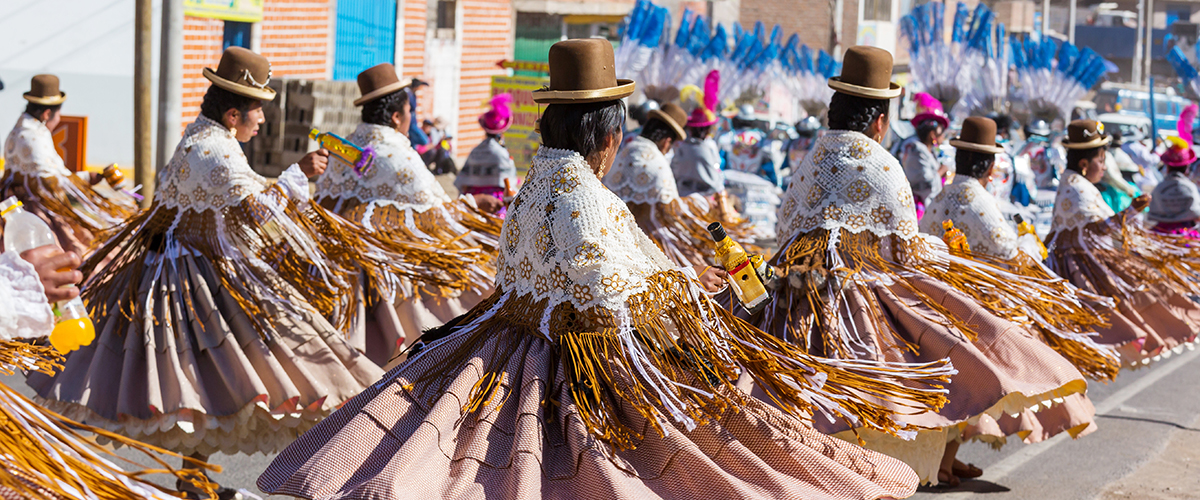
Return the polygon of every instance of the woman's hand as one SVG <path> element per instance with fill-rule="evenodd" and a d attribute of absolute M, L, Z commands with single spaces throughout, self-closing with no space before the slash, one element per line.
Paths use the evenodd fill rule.
<path fill-rule="evenodd" d="M 477 207 L 482 211 L 489 214 L 494 214 L 504 206 L 502 202 L 491 195 L 487 194 L 474 194 L 473 197 Z"/>
<path fill-rule="evenodd" d="M 74 298 L 79 295 L 79 289 L 73 286 L 66 288 L 59 288 L 77 284 L 83 279 L 82 273 L 75 269 L 81 264 L 80 258 L 73 252 L 65 252 L 53 245 L 46 245 L 22 253 L 21 257 L 33 265 L 38 276 L 43 285 L 48 302 L 58 302 Z"/>
<path fill-rule="evenodd" d="M 300 160 L 299 165 L 303 173 L 309 178 L 315 177 L 324 173 L 327 167 L 328 162 L 328 158 L 330 154 L 328 150 L 322 148 L 307 154 Z"/>
<path fill-rule="evenodd" d="M 707 292 L 714 293 L 721 291 L 727 284 L 726 280 L 729 274 L 722 269 L 714 267 L 706 267 L 699 276 L 700 283 Z"/>
<path fill-rule="evenodd" d="M 1151 198 L 1150 194 L 1144 194 L 1133 199 L 1131 205 L 1131 209 L 1135 212 L 1141 212 L 1150 204 Z"/>

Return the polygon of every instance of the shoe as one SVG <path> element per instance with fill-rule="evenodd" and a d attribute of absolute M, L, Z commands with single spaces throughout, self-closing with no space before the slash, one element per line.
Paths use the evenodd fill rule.
<path fill-rule="evenodd" d="M 961 478 L 977 478 L 983 476 L 983 470 L 971 464 L 965 464 L 957 460 L 955 460 L 951 470 L 954 476 Z"/>
<path fill-rule="evenodd" d="M 937 477 L 939 482 L 936 488 L 941 489 L 949 489 L 957 487 L 962 483 L 951 471 L 939 470 Z"/>
<path fill-rule="evenodd" d="M 182 481 L 177 481 L 176 488 L 183 498 L 190 500 L 244 500 L 242 494 L 237 490 L 217 485 L 215 492 L 215 497 L 203 491 L 196 490 L 196 488 L 189 483 L 185 483 Z"/>

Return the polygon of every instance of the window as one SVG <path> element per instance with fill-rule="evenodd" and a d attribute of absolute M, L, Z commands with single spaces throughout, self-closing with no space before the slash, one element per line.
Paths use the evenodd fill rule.
<path fill-rule="evenodd" d="M 223 31 L 223 50 L 233 46 L 241 47 L 250 49 L 252 23 L 229 21 L 225 21 Z"/>
<path fill-rule="evenodd" d="M 395 1 L 365 0 L 339 0 L 336 4 L 335 39 L 333 80 L 354 80 L 359 72 L 381 63 L 394 61 L 397 5 Z"/>
<path fill-rule="evenodd" d="M 456 5 L 456 0 L 439 0 L 437 3 L 437 9 L 436 28 L 441 29 L 455 29 Z"/>
<path fill-rule="evenodd" d="M 863 21 L 892 21 L 892 0 L 863 0 Z"/>

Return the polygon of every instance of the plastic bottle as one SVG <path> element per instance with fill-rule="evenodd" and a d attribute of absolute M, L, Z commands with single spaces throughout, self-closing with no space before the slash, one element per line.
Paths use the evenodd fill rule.
<path fill-rule="evenodd" d="M 321 147 L 328 150 L 332 154 L 352 166 L 354 171 L 360 176 L 364 175 L 371 165 L 373 158 L 373 152 L 369 149 L 363 149 L 346 139 L 333 133 L 322 132 L 314 128 L 310 130 L 309 137 L 319 143 Z"/>
<path fill-rule="evenodd" d="M 770 298 L 769 294 L 749 254 L 735 241 L 728 237 L 720 222 L 713 222 L 707 228 L 716 244 L 716 260 L 729 274 L 729 281 L 738 299 L 749 312 L 756 313 L 766 305 Z M 766 265 L 764 260 L 759 266 Z"/>
<path fill-rule="evenodd" d="M 0 203 L 0 215 L 5 221 L 4 240 L 4 251 L 14 251 L 18 253 L 48 245 L 57 246 L 57 241 L 50 227 L 37 216 L 24 210 L 21 203 L 13 196 Z M 95 339 L 95 328 L 80 297 L 56 303 L 53 309 L 56 323 L 50 335 L 50 341 L 54 348 L 63 353 L 67 353 L 89 344 Z"/>
<path fill-rule="evenodd" d="M 1034 226 L 1029 222 L 1024 220 L 1021 215 L 1018 214 L 1013 216 L 1017 223 L 1018 231 L 1018 238 L 1027 235 L 1033 235 L 1033 239 L 1037 241 L 1040 249 L 1042 259 L 1045 260 L 1048 256 L 1048 251 L 1041 239 L 1037 234 Z"/>

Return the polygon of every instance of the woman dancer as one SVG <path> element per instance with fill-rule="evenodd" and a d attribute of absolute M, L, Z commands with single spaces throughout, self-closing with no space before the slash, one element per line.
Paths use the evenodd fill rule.
<path fill-rule="evenodd" d="M 978 473 L 954 459 L 963 428 L 983 417 L 1017 413 L 1049 400 L 1085 391 L 1087 382 L 1073 366 L 1021 326 L 987 311 L 970 292 L 978 288 L 997 288 L 1007 282 L 1000 270 L 950 255 L 940 240 L 920 237 L 912 193 L 899 162 L 878 143 L 887 130 L 889 100 L 900 96 L 903 88 L 891 82 L 892 56 L 880 48 L 858 46 L 847 50 L 841 76 L 830 79 L 829 86 L 835 90 L 828 113 L 830 131 L 819 140 L 793 177 L 780 211 L 778 234 L 784 243 L 772 263 L 786 272 L 786 285 L 775 290 L 772 303 L 754 319 L 763 329 L 823 357 L 918 362 L 949 357 L 958 371 L 950 386 L 949 404 L 938 411 L 896 417 L 925 428 L 914 441 L 902 441 L 868 430 L 859 431 L 869 447 L 898 457 L 915 468 L 922 481 L 958 484 L 957 476 Z M 818 428 L 829 433 L 849 432 L 844 426 L 818 421 Z"/>
<path fill-rule="evenodd" d="M 1035 234 L 1017 235 L 1001 213 L 999 201 L 988 190 L 997 156 L 1004 150 L 995 143 L 996 124 L 988 118 L 972 117 L 964 120 L 960 136 L 949 143 L 956 148 L 956 174 L 953 181 L 931 200 L 920 226 L 922 232 L 946 239 L 944 221 L 951 221 L 954 229 L 961 232 L 968 245 L 960 255 L 1010 271 L 1013 284 L 1000 293 L 988 293 L 981 302 L 999 315 L 1007 315 L 1005 308 L 994 305 L 1019 303 L 1042 340 L 1091 378 L 1106 381 L 1116 377 L 1121 361 L 1116 348 L 1135 338 L 1137 332 L 1121 321 L 1111 326 L 1105 323 L 1106 312 L 1115 306 L 1112 300 L 1079 291 L 1041 265 L 1045 251 Z M 1026 443 L 1039 442 L 1065 430 L 1074 438 L 1094 431 L 1094 409 L 1084 394 L 1075 394 L 1036 412 L 1026 410 L 1017 415 L 1003 415 L 997 420 L 982 416 L 980 423 L 965 430 L 964 436 L 1001 446 L 1009 435 L 1017 435 Z M 1092 334 L 1098 328 L 1102 335 Z"/>
<path fill-rule="evenodd" d="M 16 196 L 23 204 L 26 210 L 37 215 L 50 225 L 63 249 L 85 257 L 97 234 L 120 223 L 137 211 L 137 203 L 131 195 L 114 189 L 103 195 L 92 187 L 103 179 L 101 175 L 91 173 L 87 181 L 69 171 L 55 149 L 52 131 L 60 121 L 61 106 L 66 101 L 66 93 L 60 90 L 59 77 L 48 74 L 40 74 L 31 78 L 31 90 L 22 95 L 28 102 L 24 111 L 5 141 L 3 176 L 0 180 L 0 199 Z"/>
<path fill-rule="evenodd" d="M 1194 341 L 1200 329 L 1200 307 L 1188 297 L 1200 294 L 1200 286 L 1194 281 L 1200 270 L 1200 256 L 1192 243 L 1184 237 L 1159 234 L 1144 229 L 1136 218 L 1151 202 L 1150 196 L 1144 195 L 1134 199 L 1131 206 L 1118 214 L 1109 209 L 1095 185 L 1105 173 L 1106 146 L 1111 140 L 1101 123 L 1088 120 L 1070 122 L 1064 146 L 1067 150 L 1067 166 L 1057 192 L 1051 231 L 1046 240 L 1050 252 L 1047 264 L 1055 272 L 1082 290 L 1116 299 L 1117 305 L 1111 318 L 1112 322 L 1123 321 L 1139 332 L 1132 346 L 1123 350 L 1127 364 L 1147 363 L 1156 358 L 1163 349 L 1173 349 Z"/>
<path fill-rule="evenodd" d="M 500 203 L 517 190 L 519 179 L 513 159 L 505 146 L 503 134 L 511 125 L 514 117 L 511 107 L 513 99 L 512 94 L 502 93 L 493 97 L 490 102 L 491 109 L 481 115 L 478 120 L 486 135 L 485 139 L 471 151 L 455 181 L 455 186 L 461 193 L 473 196 L 480 195 L 488 195 Z M 506 213 L 506 207 L 502 206 L 493 214 L 502 219 Z"/>
<path fill-rule="evenodd" d="M 376 315 L 385 314 L 385 320 L 376 323 L 382 328 L 365 326 L 353 329 L 356 347 L 365 345 L 369 357 L 382 366 L 390 359 L 397 348 L 417 338 L 426 329 L 438 326 L 466 312 L 491 291 L 495 275 L 494 259 L 502 220 L 489 214 L 503 205 L 501 201 L 488 194 L 463 195 L 458 199 L 450 198 L 436 178 L 426 167 L 403 132 L 407 130 L 412 115 L 407 94 L 408 82 L 400 80 L 393 65 L 384 63 L 359 73 L 358 82 L 362 95 L 354 104 L 362 107 L 362 122 L 347 139 L 359 146 L 374 151 L 374 160 L 361 175 L 352 165 L 336 159 L 317 183 L 316 199 L 324 206 L 361 225 L 391 245 L 402 248 L 411 244 L 440 248 L 471 255 L 471 261 L 465 264 L 453 258 L 430 259 L 422 264 L 432 274 L 456 278 L 444 285 L 403 280 L 395 298 L 399 330 L 392 329 L 391 312 L 376 310 Z"/>
<path fill-rule="evenodd" d="M 70 418 L 204 461 L 212 453 L 273 453 L 383 374 L 380 368 L 350 346 L 339 329 L 355 321 L 354 290 L 361 288 L 360 276 L 382 283 L 395 282 L 391 275 L 421 276 L 418 263 L 446 253 L 414 246 L 404 255 L 382 251 L 383 244 L 361 229 L 320 208 L 309 199 L 307 179 L 325 170 L 325 151 L 310 153 L 271 184 L 251 170 L 237 142 L 251 140 L 262 120 L 261 102 L 275 97 L 268 85 L 270 66 L 264 56 L 233 46 L 225 51 L 216 71 L 205 68 L 202 74 L 211 82 L 197 119 L 189 125 L 170 163 L 159 173 L 154 204 L 121 227 L 84 265 L 84 297 L 98 332 L 96 342 L 68 355 L 63 370 L 53 376 L 32 374 L 28 381 L 49 408 Z M 221 488 L 219 498 L 232 498 L 236 492 Z"/>
<path fill-rule="evenodd" d="M 815 370 L 811 377 L 828 377 L 823 390 L 841 391 L 848 378 L 868 376 L 856 367 L 812 359 L 731 317 L 703 295 L 690 268 L 676 269 L 637 227 L 624 203 L 599 181 L 615 157 L 624 120 L 623 98 L 633 92 L 633 81 L 615 79 L 612 45 L 604 40 L 582 39 L 557 42 L 549 52 L 550 88 L 533 93 L 537 102 L 548 104 L 541 119 L 543 145 L 536 156 L 525 186 L 511 205 L 501 243 L 501 268 L 496 294 L 442 330 L 427 347 L 293 444 L 258 479 L 262 491 L 311 498 L 591 498 L 872 498 L 909 496 L 917 482 L 900 462 L 827 437 L 739 392 L 733 386 L 739 372 L 766 387 L 787 407 L 802 412 L 810 407 L 797 398 L 832 401 L 812 390 L 803 372 Z M 847 393 L 844 405 L 862 404 L 856 396 Z M 919 393 L 893 385 L 887 391 Z M 890 415 L 874 420 L 890 427 Z M 941 371 L 927 367 L 919 378 Z"/>
<path fill-rule="evenodd" d="M 681 107 L 669 102 L 660 109 L 650 111 L 640 134 L 627 140 L 618 152 L 612 168 L 603 179 L 606 186 L 626 202 L 638 225 L 677 266 L 693 266 L 704 282 L 720 286 L 722 272 L 708 267 L 714 263 L 715 244 L 705 227 L 711 222 L 722 220 L 723 215 L 708 199 L 697 193 L 684 197 L 680 197 L 665 153 L 686 136 L 682 125 L 688 117 Z M 753 244 L 752 229 L 743 221 L 725 225 L 727 233 L 754 252 L 760 251 Z"/>

